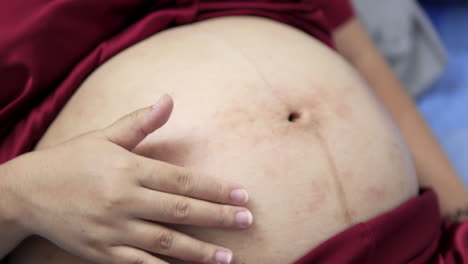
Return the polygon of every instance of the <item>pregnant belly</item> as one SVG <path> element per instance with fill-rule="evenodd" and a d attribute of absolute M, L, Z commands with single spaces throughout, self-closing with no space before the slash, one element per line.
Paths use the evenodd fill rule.
<path fill-rule="evenodd" d="M 367 220 L 397 206 L 417 193 L 417 184 L 414 170 L 404 145 L 391 121 L 356 73 L 339 56 L 310 36 L 288 26 L 265 19 L 250 17 L 225 17 L 206 21 L 165 31 L 123 51 L 95 71 L 82 85 L 49 129 L 37 147 L 41 148 L 53 145 L 83 132 L 105 126 L 115 119 L 133 110 L 152 103 L 164 93 L 170 94 L 175 100 L 174 112 L 168 123 L 143 141 L 135 150 L 139 154 L 183 166 L 242 184 L 248 189 L 251 197 L 248 206 L 254 214 L 254 226 L 247 231 L 235 231 L 181 227 L 176 227 L 198 238 L 230 248 L 235 252 L 235 263 L 291 263 L 326 239 L 358 222 Z"/>

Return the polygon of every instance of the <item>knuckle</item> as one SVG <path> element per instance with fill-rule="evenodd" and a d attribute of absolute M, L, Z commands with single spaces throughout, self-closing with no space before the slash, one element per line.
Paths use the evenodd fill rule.
<path fill-rule="evenodd" d="M 136 111 L 132 112 L 127 116 L 130 122 L 134 124 L 138 122 L 140 116 L 139 111 Z"/>
<path fill-rule="evenodd" d="M 201 252 L 201 262 L 204 263 L 211 263 L 214 253 L 214 249 L 213 249 L 206 243 L 200 242 L 198 247 L 198 251 Z"/>
<path fill-rule="evenodd" d="M 145 130 L 143 126 L 140 125 L 142 119 L 141 116 L 142 115 L 141 111 L 136 111 L 134 112 L 133 112 L 128 115 L 128 119 L 129 119 L 131 124 L 134 124 L 134 128 L 138 130 L 135 131 L 138 133 L 142 136 L 146 136 L 148 133 L 149 135 L 148 131 Z"/>
<path fill-rule="evenodd" d="M 167 188 L 170 182 L 170 177 L 167 177 L 167 171 L 166 173 L 164 169 L 157 161 L 152 164 L 146 167 L 142 165 L 142 170 L 141 170 L 144 175 L 144 179 L 149 182 L 158 182 L 158 186 L 162 188 Z"/>
<path fill-rule="evenodd" d="M 218 183 L 216 183 L 215 188 L 216 193 L 215 196 L 216 201 L 223 201 L 227 199 L 225 199 L 226 193 L 226 191 L 222 184 Z"/>
<path fill-rule="evenodd" d="M 193 193 L 194 182 L 194 178 L 193 174 L 190 170 L 184 169 L 178 173 L 176 177 L 176 181 L 179 191 L 184 195 L 189 195 Z"/>
<path fill-rule="evenodd" d="M 103 200 L 104 204 L 104 208 L 108 211 L 112 211 L 117 207 L 120 202 L 118 198 L 112 197 L 111 195 L 107 194 Z"/>
<path fill-rule="evenodd" d="M 102 194 L 103 198 L 101 200 L 103 203 L 104 208 L 108 211 L 114 211 L 119 209 L 120 208 L 125 207 L 126 202 L 126 198 L 122 195 L 122 193 L 115 188 L 109 188 L 104 192 L 106 193 Z"/>
<path fill-rule="evenodd" d="M 136 169 L 140 166 L 137 160 L 135 159 L 130 158 L 126 157 L 122 157 L 124 158 L 119 158 L 115 161 L 113 166 L 116 170 L 125 172 L 132 171 Z"/>
<path fill-rule="evenodd" d="M 154 246 L 157 252 L 162 251 L 168 251 L 173 247 L 174 237 L 175 239 L 175 234 L 173 231 L 167 230 L 163 230 L 165 231 L 161 231 L 161 232 L 157 238 Z"/>
<path fill-rule="evenodd" d="M 90 248 L 96 249 L 98 248 L 102 248 L 103 244 L 102 246 L 102 241 L 96 237 L 90 237 L 92 238 L 88 238 L 85 242 L 86 245 Z"/>
<path fill-rule="evenodd" d="M 185 220 L 189 217 L 190 211 L 190 203 L 188 200 L 188 199 L 183 198 L 177 200 L 174 205 L 173 216 L 176 219 L 181 221 Z"/>
<path fill-rule="evenodd" d="M 217 222 L 219 226 L 227 226 L 229 222 L 227 218 L 228 218 L 228 214 L 229 210 L 227 206 L 220 206 L 219 209 L 218 217 L 217 218 Z"/>
<path fill-rule="evenodd" d="M 164 181 L 165 177 L 161 177 L 159 176 L 164 176 L 165 172 L 163 168 L 160 164 L 156 163 L 150 167 L 150 172 L 152 176 L 157 176 L 161 178 L 162 181 L 163 179 Z M 162 183 L 166 184 L 168 183 L 164 182 Z"/>

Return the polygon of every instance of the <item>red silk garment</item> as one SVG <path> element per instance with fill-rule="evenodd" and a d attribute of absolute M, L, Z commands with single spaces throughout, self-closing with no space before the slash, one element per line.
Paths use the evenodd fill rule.
<path fill-rule="evenodd" d="M 468 222 L 460 223 L 441 220 L 436 195 L 432 190 L 424 190 L 419 197 L 414 198 L 397 208 L 367 222 L 358 224 L 326 241 L 296 262 L 294 264 L 468 264 Z"/>
<path fill-rule="evenodd" d="M 0 1 L 0 164 L 32 149 L 70 97 L 86 77 L 101 64 L 114 55 L 126 48 L 164 29 L 215 17 L 234 15 L 252 15 L 270 18 L 298 28 L 314 36 L 325 43 L 331 45 L 331 30 L 351 17 L 353 13 L 348 0 L 247 0 L 241 1 L 191 0 L 119 0 L 107 1 L 85 0 L 31 0 L 27 1 Z"/>

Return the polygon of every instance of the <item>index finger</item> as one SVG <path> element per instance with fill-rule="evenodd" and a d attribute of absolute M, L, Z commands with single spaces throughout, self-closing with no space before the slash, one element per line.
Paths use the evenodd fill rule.
<path fill-rule="evenodd" d="M 244 187 L 238 184 L 230 183 L 214 177 L 205 175 L 198 173 L 193 170 L 177 166 L 160 161 L 147 158 L 142 158 L 142 168 L 146 168 L 139 177 L 139 182 L 142 186 L 153 190 L 180 195 L 199 199 L 224 204 L 243 205 L 249 200 L 248 193 Z"/>

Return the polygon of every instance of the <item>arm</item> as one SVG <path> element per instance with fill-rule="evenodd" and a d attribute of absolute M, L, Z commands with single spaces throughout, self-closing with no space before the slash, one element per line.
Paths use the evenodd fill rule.
<path fill-rule="evenodd" d="M 333 35 L 338 50 L 364 77 L 387 108 L 402 132 L 411 152 L 419 178 L 420 185 L 432 187 L 438 195 L 442 213 L 448 216 L 454 216 L 468 210 L 468 193 L 462 181 L 455 171 L 412 100 L 373 43 L 361 25 L 355 18 L 337 29 Z M 468 218 L 465 214 L 456 218 Z"/>
<path fill-rule="evenodd" d="M 0 167 L 0 177 L 2 180 L 0 183 L 0 231 L 1 235 L 0 244 L 0 263 L 2 258 L 21 242 L 27 235 L 26 231 L 21 227 L 17 219 L 19 219 L 17 207 L 13 206 L 12 199 L 12 186 L 10 183 L 9 179 L 12 175 L 8 175 L 9 171 L 7 168 L 7 165 L 3 164 Z"/>

